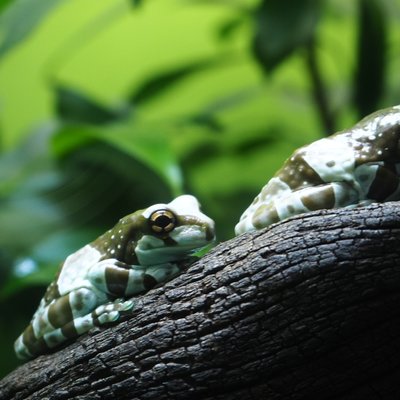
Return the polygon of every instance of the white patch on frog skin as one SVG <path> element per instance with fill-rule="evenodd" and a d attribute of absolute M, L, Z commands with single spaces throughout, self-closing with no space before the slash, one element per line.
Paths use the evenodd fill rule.
<path fill-rule="evenodd" d="M 214 222 L 208 217 L 200 211 L 200 204 L 194 196 L 188 195 L 183 195 L 178 197 L 168 204 L 168 207 L 177 215 L 185 215 L 197 217 L 200 221 L 214 227 Z"/>
<path fill-rule="evenodd" d="M 125 295 L 133 295 L 137 293 L 139 293 L 145 290 L 145 288 L 143 284 L 143 273 L 144 275 L 146 269 L 145 267 L 141 268 L 143 266 L 136 266 L 135 269 L 130 270 L 129 273 L 129 279 L 127 283 L 127 286 L 125 290 Z"/>
<path fill-rule="evenodd" d="M 31 322 L 34 333 L 36 337 L 41 337 L 45 332 L 50 330 L 53 329 L 53 328 L 48 319 L 48 307 L 38 310 L 38 311 Z"/>
<path fill-rule="evenodd" d="M 385 126 L 392 126 L 399 122 L 400 116 L 400 114 L 396 114 L 398 113 L 394 114 L 390 114 L 383 116 L 381 120 L 380 121 L 380 125 L 384 127 Z"/>
<path fill-rule="evenodd" d="M 275 199 L 283 198 L 291 193 L 292 191 L 289 186 L 278 177 L 273 177 L 262 189 L 260 194 L 254 199 L 252 203 L 245 211 L 242 215 L 238 224 L 236 225 L 235 230 L 236 235 L 251 230 L 255 230 L 252 222 L 253 216 L 257 210 L 260 206 L 260 205 L 269 203 Z"/>
<path fill-rule="evenodd" d="M 19 358 L 22 359 L 32 358 L 33 356 L 34 355 L 30 353 L 28 349 L 23 342 L 23 335 L 19 336 L 15 343 L 15 350 Z"/>
<path fill-rule="evenodd" d="M 139 240 L 135 250 L 136 256 L 138 259 L 140 265 L 145 266 L 161 264 L 171 261 L 175 261 L 180 258 L 184 254 L 190 254 L 194 250 L 207 244 L 203 241 L 199 246 L 193 246 L 183 247 L 179 245 L 171 246 L 167 246 L 162 240 L 155 237 L 146 235 Z M 178 226 L 175 230 L 179 230 Z"/>
<path fill-rule="evenodd" d="M 337 183 L 332 183 L 332 188 L 334 192 L 335 201 L 334 208 L 346 207 L 352 204 L 357 204 L 360 200 L 360 188 L 358 184 L 356 188 L 355 187 L 345 182 L 339 182 Z"/>
<path fill-rule="evenodd" d="M 104 294 L 104 292 L 98 291 L 95 292 L 93 286 L 90 290 L 85 288 L 79 288 L 70 292 L 69 295 L 69 303 L 71 308 L 72 314 L 74 319 L 81 316 L 91 312 L 98 304 L 107 300 L 107 298 Z"/>
<path fill-rule="evenodd" d="M 170 209 L 178 215 L 194 215 L 199 212 L 199 208 L 200 206 L 197 200 L 194 196 L 188 195 L 181 195 L 176 198 L 168 204 L 164 204 L 162 203 L 153 205 L 149 207 L 143 211 L 143 216 L 148 219 L 152 213 L 157 210 L 166 208 Z"/>
<path fill-rule="evenodd" d="M 85 285 L 87 271 L 89 267 L 99 261 L 102 255 L 99 251 L 90 245 L 86 245 L 81 249 L 67 257 L 57 281 L 60 294 L 61 295 L 68 293 L 73 287 L 84 287 Z"/>
<path fill-rule="evenodd" d="M 238 223 L 235 227 L 235 234 L 238 235 L 247 232 L 256 230 L 254 226 L 251 221 L 251 218 L 246 217 L 248 218 L 244 219 Z"/>
<path fill-rule="evenodd" d="M 298 193 L 294 193 L 290 196 L 283 198 L 278 201 L 273 202 L 279 217 L 281 221 L 282 220 L 294 215 L 302 213 L 309 211 L 304 205 L 301 200 L 300 193 L 304 192 L 304 190 Z"/>
<path fill-rule="evenodd" d="M 94 325 L 92 314 L 91 313 L 75 319 L 74 320 L 74 326 L 78 334 L 80 335 L 90 330 Z"/>
<path fill-rule="evenodd" d="M 165 263 L 170 261 L 174 261 L 179 257 L 180 251 L 179 253 L 180 248 L 176 246 L 166 246 L 162 240 L 157 238 L 153 236 L 145 235 L 139 240 L 137 245 L 135 249 L 135 253 L 141 266 L 147 266 L 160 264 Z"/>
<path fill-rule="evenodd" d="M 171 237 L 177 245 L 169 247 L 172 249 L 178 254 L 182 251 L 184 254 L 186 250 L 195 249 L 203 246 L 207 244 L 205 227 L 197 225 L 183 225 L 174 229 L 169 235 L 170 239 Z"/>
<path fill-rule="evenodd" d="M 256 209 L 261 203 L 267 203 L 276 198 L 282 197 L 287 195 L 291 193 L 292 191 L 289 185 L 283 181 L 278 177 L 273 177 L 262 189 L 259 197 L 259 201 L 254 203 Z"/>
<path fill-rule="evenodd" d="M 334 139 L 330 138 L 322 139 L 312 143 L 305 149 L 304 159 L 311 168 L 316 171 L 322 180 L 326 182 L 343 181 L 354 181 L 354 176 L 355 156 L 353 147 L 349 143 L 348 138 L 337 136 Z"/>
<path fill-rule="evenodd" d="M 168 236 L 177 244 L 171 245 L 167 245 L 164 241 L 153 236 L 147 235 L 144 236 L 139 240 L 135 249 L 135 253 L 141 266 L 155 265 L 168 262 L 175 261 L 186 255 L 190 255 L 194 251 L 205 246 L 208 242 L 206 238 L 207 234 L 204 227 L 193 225 L 182 225 L 174 229 Z"/>
<path fill-rule="evenodd" d="M 66 339 L 61 330 L 61 328 L 59 328 L 44 334 L 43 337 L 46 343 L 49 348 L 52 348 L 65 341 Z"/>

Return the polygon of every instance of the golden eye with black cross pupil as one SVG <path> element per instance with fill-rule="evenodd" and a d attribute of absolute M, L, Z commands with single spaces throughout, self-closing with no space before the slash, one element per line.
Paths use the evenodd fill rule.
<path fill-rule="evenodd" d="M 176 224 L 176 218 L 174 214 L 169 210 L 165 209 L 160 209 L 162 210 L 157 210 L 152 213 L 149 218 L 149 222 L 151 230 L 155 233 L 160 235 L 167 234 L 175 228 Z"/>

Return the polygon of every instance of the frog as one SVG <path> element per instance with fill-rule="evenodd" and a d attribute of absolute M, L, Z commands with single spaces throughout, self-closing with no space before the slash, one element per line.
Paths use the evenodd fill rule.
<path fill-rule="evenodd" d="M 293 216 L 323 209 L 362 207 L 373 203 L 400 200 L 400 105 L 392 107 L 380 110 L 368 115 L 351 128 L 313 142 L 298 149 L 287 159 L 276 173 L 266 184 L 241 216 L 235 227 L 235 234 L 237 235 L 262 229 Z"/>
<path fill-rule="evenodd" d="M 15 342 L 14 348 L 19 359 L 27 360 L 51 351 L 66 342 L 73 340 L 96 326 L 101 327 L 119 321 L 121 317 L 134 309 L 135 297 L 142 295 L 154 287 L 162 284 L 176 276 L 196 259 L 195 253 L 200 249 L 211 246 L 215 239 L 215 222 L 201 211 L 198 200 L 193 195 L 180 195 L 169 203 L 155 204 L 130 214 L 120 219 L 115 226 L 90 243 L 68 256 L 62 264 L 55 279 L 51 282 L 29 324 Z"/>

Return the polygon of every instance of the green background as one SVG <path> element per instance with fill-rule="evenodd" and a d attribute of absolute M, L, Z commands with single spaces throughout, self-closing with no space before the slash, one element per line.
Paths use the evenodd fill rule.
<path fill-rule="evenodd" d="M 67 0 L 0 0 L 0 377 L 19 364 L 13 354 L 12 343 L 29 321 L 47 284 L 51 281 L 59 264 L 66 256 L 110 227 L 123 215 L 157 202 L 167 202 L 180 193 L 192 193 L 198 197 L 206 213 L 216 220 L 219 242 L 231 238 L 234 226 L 244 209 L 294 149 L 313 140 L 347 127 L 374 110 L 400 103 L 400 1 L 349 0 L 208 0 Z"/>

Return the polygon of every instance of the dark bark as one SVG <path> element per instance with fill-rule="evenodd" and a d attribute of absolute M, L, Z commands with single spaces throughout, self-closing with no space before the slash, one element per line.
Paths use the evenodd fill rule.
<path fill-rule="evenodd" d="M 324 211 L 297 217 L 264 231 L 243 235 L 220 245 L 179 277 L 139 298 L 135 311 L 127 320 L 107 329 L 96 329 L 65 348 L 50 355 L 42 356 L 18 368 L 0 383 L 0 399 L 205 399 L 265 399 L 338 399 L 342 400 L 369 399 L 400 399 L 400 205 L 394 202 L 351 210 Z"/>

